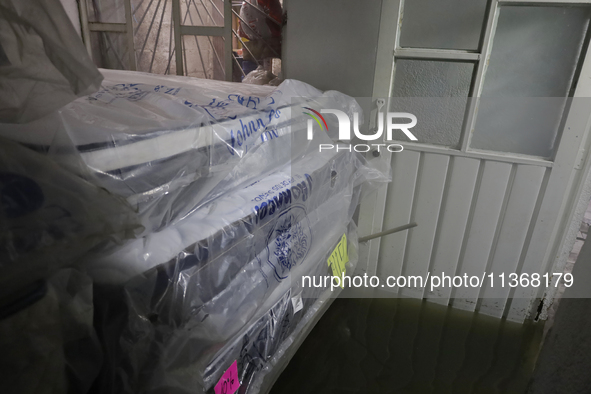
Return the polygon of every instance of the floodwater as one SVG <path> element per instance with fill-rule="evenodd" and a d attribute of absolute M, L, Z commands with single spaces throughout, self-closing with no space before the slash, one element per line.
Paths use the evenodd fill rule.
<path fill-rule="evenodd" d="M 525 393 L 542 337 L 543 323 L 529 322 L 523 325 L 414 299 L 381 299 L 337 299 L 314 328 L 273 387 L 271 394 L 308 393 L 410 393 Z"/>

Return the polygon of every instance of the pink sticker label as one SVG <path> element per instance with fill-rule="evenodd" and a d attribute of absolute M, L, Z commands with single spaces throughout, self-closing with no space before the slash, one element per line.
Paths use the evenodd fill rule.
<path fill-rule="evenodd" d="M 232 394 L 236 392 L 240 386 L 240 383 L 238 378 L 237 361 L 234 361 L 232 365 L 226 370 L 214 388 L 215 394 Z"/>

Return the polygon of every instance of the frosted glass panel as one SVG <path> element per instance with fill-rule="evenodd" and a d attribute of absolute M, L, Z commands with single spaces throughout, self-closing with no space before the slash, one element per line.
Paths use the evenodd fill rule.
<path fill-rule="evenodd" d="M 470 87 L 474 65 L 470 63 L 397 59 L 396 64 L 391 112 L 409 112 L 417 116 L 418 123 L 412 130 L 420 142 L 453 147 L 457 147 L 459 142 L 463 123 L 467 99 Z"/>
<path fill-rule="evenodd" d="M 474 50 L 478 50 L 481 33 L 483 29 L 484 19 L 487 4 L 487 0 L 407 0 L 404 5 L 401 38 L 400 42 L 402 47 Z"/>
<path fill-rule="evenodd" d="M 510 6 L 501 8 L 488 69 L 485 76 L 484 86 L 472 142 L 473 148 L 541 156 L 549 158 L 554 154 L 559 125 L 571 85 L 590 17 L 590 9 L 583 7 L 542 7 Z"/>

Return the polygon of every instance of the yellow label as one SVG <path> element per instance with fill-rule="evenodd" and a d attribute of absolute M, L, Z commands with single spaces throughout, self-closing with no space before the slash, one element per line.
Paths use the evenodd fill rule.
<path fill-rule="evenodd" d="M 333 275 L 341 279 L 346 273 L 346 264 L 349 260 L 347 249 L 347 238 L 345 233 L 329 257 L 327 261 L 332 270 Z M 341 283 L 341 287 L 344 288 L 343 283 Z"/>

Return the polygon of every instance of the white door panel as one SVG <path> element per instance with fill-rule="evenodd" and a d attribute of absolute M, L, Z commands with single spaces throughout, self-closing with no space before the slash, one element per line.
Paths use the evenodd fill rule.
<path fill-rule="evenodd" d="M 392 201 L 397 201 L 397 204 L 387 204 L 385 210 L 384 216 L 385 228 L 390 228 L 404 225 L 411 222 L 411 214 L 414 195 L 419 168 L 420 152 L 405 151 L 392 156 L 392 181 L 389 185 L 387 191 L 388 199 Z M 380 246 L 378 269 L 377 273 L 380 277 L 397 276 L 401 275 L 406 247 L 407 239 L 409 232 L 405 231 L 384 236 Z M 393 288 L 392 291 L 397 292 L 398 288 Z"/>
<path fill-rule="evenodd" d="M 535 208 L 535 201 L 537 200 L 545 172 L 545 168 L 525 165 L 519 165 L 516 170 L 512 183 L 509 197 L 502 220 L 499 224 L 498 238 L 490 257 L 492 261 L 486 271 L 488 276 L 491 272 L 496 280 L 499 274 L 510 272 L 518 272 L 522 254 Z M 509 287 L 500 287 L 500 281 L 498 280 L 492 286 L 488 285 L 483 288 L 480 293 L 482 300 L 479 310 L 484 313 L 498 317 L 502 317 L 504 306 L 509 294 Z"/>
<path fill-rule="evenodd" d="M 553 52 L 560 51 L 560 36 L 573 17 L 578 30 L 565 33 L 564 37 L 589 36 L 588 28 L 591 0 L 570 1 L 554 0 L 551 9 L 540 9 L 544 1 L 520 0 L 518 9 L 507 9 L 518 4 L 511 1 L 490 0 L 481 28 L 480 48 L 476 50 L 450 47 L 429 49 L 429 38 L 412 40 L 426 43 L 420 48 L 402 48 L 400 44 L 401 26 L 404 22 L 404 0 L 384 0 L 374 83 L 374 99 L 391 97 L 396 76 L 396 59 L 420 60 L 421 70 L 428 69 L 426 61 L 471 63 L 475 64 L 469 95 L 477 99 L 468 106 L 458 145 L 439 146 L 437 139 L 415 143 L 401 142 L 406 151 L 377 159 L 392 163 L 393 180 L 389 187 L 361 204 L 360 231 L 362 236 L 417 221 L 418 226 L 406 232 L 392 234 L 366 244 L 360 248 L 360 259 L 367 261 L 368 273 L 376 272 L 384 280 L 386 276 L 415 275 L 495 275 L 495 286 L 451 288 L 445 287 L 434 290 L 405 288 L 399 291 L 402 295 L 427 299 L 439 303 L 521 322 L 538 309 L 539 299 L 552 302 L 553 289 L 544 294 L 544 288 L 500 287 L 498 274 L 560 272 L 564 264 L 561 257 L 568 246 L 565 235 L 582 189 L 582 183 L 590 172 L 590 163 L 579 151 L 587 146 L 590 123 L 591 99 L 582 100 L 578 97 L 591 97 L 591 53 L 569 39 L 571 66 Z M 494 66 L 489 79 L 496 89 L 506 89 L 519 96 L 518 85 L 532 86 L 532 91 L 523 91 L 523 96 L 544 92 L 534 85 L 550 80 L 552 70 L 534 70 L 538 57 L 541 68 L 550 63 L 563 77 L 566 70 L 579 70 L 565 79 L 561 86 L 549 82 L 551 91 L 565 90 L 565 96 L 578 98 L 565 111 L 562 125 L 555 134 L 544 132 L 544 148 L 553 158 L 531 156 L 527 143 L 539 143 L 533 122 L 530 130 L 523 130 L 524 123 L 502 137 L 516 142 L 509 147 L 516 153 L 503 152 L 506 141 L 494 142 L 495 109 L 504 105 L 485 107 L 480 97 L 490 91 L 487 81 L 487 68 L 493 53 Z M 524 26 L 524 30 L 545 34 L 543 22 L 560 33 L 540 42 L 540 48 L 529 47 L 525 50 L 512 49 L 511 35 L 523 30 L 509 19 L 529 17 L 533 26 Z M 434 81 L 414 80 L 408 61 L 403 72 L 405 91 L 413 91 L 413 83 L 421 85 L 417 92 L 454 92 L 465 91 L 428 86 Z M 503 81 L 503 61 L 515 62 L 522 70 Z M 562 13 L 560 7 L 578 6 L 585 17 L 569 9 Z M 506 105 L 514 119 L 518 119 L 519 111 Z M 442 65 L 441 70 L 450 70 L 447 75 L 464 75 Z M 421 16 L 416 7 L 407 17 L 416 18 Z M 479 109 L 485 120 L 484 126 L 479 126 Z M 500 25 L 497 47 L 495 53 L 495 33 Z M 476 150 L 474 143 L 494 150 Z M 480 134 L 472 143 L 475 127 Z M 551 18 L 553 12 L 561 18 Z"/>
<path fill-rule="evenodd" d="M 465 242 L 465 250 L 459 261 L 458 273 L 481 277 L 485 273 L 488 260 L 494 242 L 497 225 L 501 214 L 511 174 L 512 165 L 507 163 L 487 161 L 482 164 L 483 168 L 473 209 L 472 217 L 470 221 Z M 466 287 L 459 287 L 451 294 L 454 299 L 452 306 L 466 310 L 475 310 L 480 288 Z"/>
<path fill-rule="evenodd" d="M 444 194 L 445 200 L 441 207 L 436 243 L 433 250 L 430 272 L 434 275 L 452 275 L 456 272 L 462 249 L 465 231 L 467 227 L 470 209 L 479 173 L 480 160 L 461 157 L 451 157 L 450 162 L 449 180 Z M 434 288 L 433 293 L 427 291 L 426 297 L 437 303 L 448 305 L 451 293 L 451 287 Z"/>
<path fill-rule="evenodd" d="M 429 153 L 421 153 L 421 158 L 411 218 L 411 222 L 415 222 L 419 225 L 409 231 L 403 267 L 403 276 L 425 276 L 428 270 L 437 227 L 437 223 L 443 195 L 449 160 L 449 156 Z M 401 295 L 419 298 L 423 298 L 423 289 L 403 288 Z M 388 203 L 393 203 L 393 208 L 397 209 L 396 201 L 388 200 Z"/>

